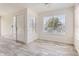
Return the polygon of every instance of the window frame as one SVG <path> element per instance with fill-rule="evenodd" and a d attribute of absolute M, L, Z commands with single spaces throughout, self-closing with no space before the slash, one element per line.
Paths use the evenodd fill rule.
<path fill-rule="evenodd" d="M 66 27 L 66 15 L 64 14 L 59 14 L 61 15 L 56 15 L 50 16 L 52 15 L 48 16 L 43 16 L 43 31 L 44 33 L 55 34 L 65 34 L 66 30 L 65 31 Z M 64 32 L 49 32 L 46 30 L 45 29 L 46 24 L 45 26 L 45 24 L 46 20 L 45 22 L 45 17 L 49 18 L 54 17 L 59 17 L 62 16 L 64 17 L 64 23 L 63 21 L 64 25 Z M 62 30 L 63 30 L 63 29 L 62 28 Z"/>

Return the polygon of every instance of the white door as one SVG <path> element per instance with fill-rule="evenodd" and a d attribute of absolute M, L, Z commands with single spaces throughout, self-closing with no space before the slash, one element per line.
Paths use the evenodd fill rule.
<path fill-rule="evenodd" d="M 16 39 L 16 16 L 14 16 L 13 19 L 12 30 L 12 36 L 14 37 L 12 37 L 15 41 Z"/>
<path fill-rule="evenodd" d="M 25 43 L 25 16 L 23 15 L 20 15 L 16 16 L 17 21 L 16 22 L 17 29 L 16 32 L 17 32 L 16 35 L 16 41 L 20 42 L 21 43 Z"/>

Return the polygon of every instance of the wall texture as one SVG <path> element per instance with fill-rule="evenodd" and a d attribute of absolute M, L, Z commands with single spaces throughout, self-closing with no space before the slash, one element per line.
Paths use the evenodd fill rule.
<path fill-rule="evenodd" d="M 37 27 L 38 25 L 37 29 L 38 27 L 39 38 L 41 39 L 53 41 L 57 41 L 70 44 L 73 44 L 74 39 L 73 38 L 73 8 L 72 7 L 70 8 L 60 10 L 52 11 L 51 11 L 39 14 L 38 23 Z M 56 15 L 65 15 L 65 23 L 66 29 L 65 34 L 59 34 L 47 33 L 43 32 L 43 17 L 46 16 L 50 16 L 53 15 L 51 16 Z"/>

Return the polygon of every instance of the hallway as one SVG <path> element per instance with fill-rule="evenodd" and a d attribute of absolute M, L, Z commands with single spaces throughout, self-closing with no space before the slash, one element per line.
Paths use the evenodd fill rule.
<path fill-rule="evenodd" d="M 44 40 L 37 40 L 31 43 L 28 44 L 30 45 L 24 45 L 20 43 L 17 42 L 17 43 L 14 41 L 10 39 L 1 38 L 0 41 L 0 56 L 77 56 L 77 54 L 73 46 L 71 45 L 61 43 L 57 42 L 52 42 Z"/>

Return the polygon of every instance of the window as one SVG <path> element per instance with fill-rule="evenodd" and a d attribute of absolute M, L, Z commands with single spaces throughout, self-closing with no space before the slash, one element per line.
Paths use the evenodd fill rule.
<path fill-rule="evenodd" d="M 44 20 L 43 25 L 44 23 L 43 31 L 44 29 L 44 32 L 56 33 L 60 33 L 65 32 L 65 15 L 60 15 L 58 16 L 47 16 L 43 18 Z"/>

